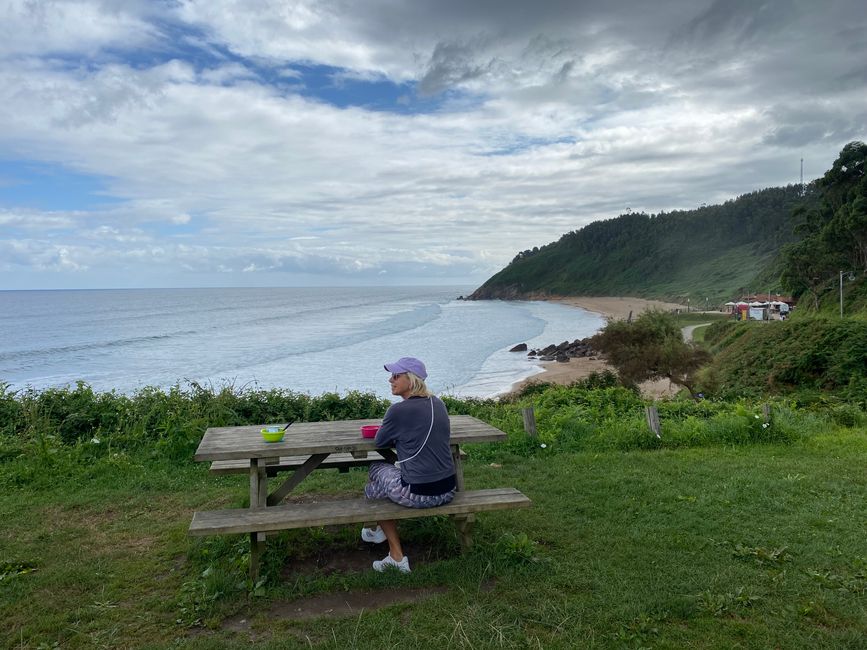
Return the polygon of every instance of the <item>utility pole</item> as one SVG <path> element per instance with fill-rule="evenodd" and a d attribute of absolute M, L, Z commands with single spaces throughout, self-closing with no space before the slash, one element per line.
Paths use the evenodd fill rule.
<path fill-rule="evenodd" d="M 839 307 L 840 317 L 843 318 L 843 276 L 848 273 L 848 278 L 850 281 L 854 279 L 854 272 L 852 271 L 847 272 L 843 271 L 839 271 Z"/>
<path fill-rule="evenodd" d="M 802 197 L 805 193 L 803 173 L 803 165 L 804 161 L 803 156 L 800 160 L 800 193 Z"/>
<path fill-rule="evenodd" d="M 839 304 L 840 316 L 842 319 L 843 315 L 843 271 L 839 271 Z"/>

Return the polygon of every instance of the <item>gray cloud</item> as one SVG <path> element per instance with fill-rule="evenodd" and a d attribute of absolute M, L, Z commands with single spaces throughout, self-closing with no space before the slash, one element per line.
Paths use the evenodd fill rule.
<path fill-rule="evenodd" d="M 450 88 L 479 78 L 490 72 L 497 63 L 493 59 L 486 62 L 476 62 L 476 48 L 469 45 L 455 42 L 441 42 L 436 45 L 424 73 L 418 84 L 419 91 L 423 96 L 436 94 Z"/>
<path fill-rule="evenodd" d="M 0 203 L 1 285 L 15 286 L 24 271 L 95 281 L 183 283 L 258 283 L 376 281 L 411 283 L 428 277 L 476 284 L 508 262 L 517 251 L 557 239 L 562 233 L 630 209 L 657 212 L 721 201 L 758 188 L 797 181 L 801 156 L 811 178 L 824 172 L 846 141 L 866 138 L 865 13 L 856 0 L 825 3 L 661 0 L 654 3 L 458 1 L 265 3 L 255 12 L 242 0 L 190 0 L 181 4 L 83 0 L 77 3 L 47 3 L 42 13 L 27 12 L 28 3 L 14 2 L 0 33 L 0 156 L 40 161 L 101 179 L 116 203 L 90 211 L 38 211 Z M 441 102 L 437 111 L 418 115 L 330 105 L 302 93 L 302 84 L 269 85 L 266 70 L 283 80 L 299 62 L 338 67 L 336 83 L 365 78 L 404 84 L 403 108 L 425 95 Z M 199 48 L 211 58 L 149 62 L 148 53 L 166 51 L 175 29 L 186 46 Z"/>
<path fill-rule="evenodd" d="M 707 48 L 721 43 L 726 47 L 751 45 L 760 39 L 767 38 L 784 30 L 796 18 L 799 10 L 798 3 L 793 0 L 716 0 L 704 11 L 674 30 L 669 44 L 678 44 L 686 42 L 693 47 Z"/>

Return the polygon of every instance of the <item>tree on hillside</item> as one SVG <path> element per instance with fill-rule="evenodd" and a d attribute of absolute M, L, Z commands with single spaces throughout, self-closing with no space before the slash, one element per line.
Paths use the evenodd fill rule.
<path fill-rule="evenodd" d="M 709 297 L 711 302 L 727 300 L 741 286 L 757 286 L 747 284 L 751 278 L 766 272 L 768 260 L 785 244 L 796 239 L 793 229 L 792 211 L 799 206 L 811 206 L 818 200 L 812 183 L 804 193 L 800 185 L 770 188 L 746 194 L 720 205 L 650 215 L 640 212 L 631 212 L 612 219 L 594 221 L 579 229 L 567 233 L 554 242 L 518 253 L 510 264 L 490 278 L 471 295 L 473 299 L 505 298 L 510 299 L 536 294 L 563 295 L 629 295 L 649 297 L 680 296 Z M 763 277 L 761 287 L 776 290 L 780 272 L 778 266 L 766 281 Z"/>
<path fill-rule="evenodd" d="M 867 271 L 867 143 L 853 142 L 845 146 L 829 171 L 816 183 L 822 198 L 816 206 L 796 213 L 800 221 L 795 231 L 803 239 L 784 248 L 781 283 L 797 297 L 810 293 L 818 305 L 818 295 L 832 287 L 834 278 L 840 270 L 854 270 Z"/>
<path fill-rule="evenodd" d="M 687 343 L 683 339 L 681 331 L 672 315 L 661 311 L 647 311 L 639 316 L 634 322 L 612 321 L 592 339 L 592 345 L 606 355 L 607 361 L 616 369 L 621 380 L 625 385 L 634 386 L 643 381 L 664 378 L 687 389 L 695 398 L 696 371 L 711 360 L 710 353 L 691 342 Z"/>

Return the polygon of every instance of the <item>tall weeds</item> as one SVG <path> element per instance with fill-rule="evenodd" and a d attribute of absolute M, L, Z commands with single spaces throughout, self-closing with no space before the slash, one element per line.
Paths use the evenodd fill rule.
<path fill-rule="evenodd" d="M 12 391 L 7 384 L 0 384 L 0 462 L 26 457 L 30 463 L 51 464 L 61 450 L 68 457 L 89 461 L 113 454 L 141 452 L 179 462 L 190 462 L 206 427 L 274 423 L 292 420 L 317 421 L 383 417 L 389 402 L 370 393 L 353 392 L 313 396 L 284 389 L 259 390 L 229 386 L 214 388 L 192 383 L 164 390 L 145 388 L 132 395 L 94 392 L 87 384 L 79 383 L 70 388 Z M 645 401 L 634 391 L 617 385 L 613 376 L 602 375 L 568 386 L 532 386 L 519 395 L 500 400 L 444 398 L 452 414 L 471 414 L 508 433 L 508 441 L 499 448 L 522 455 L 570 450 L 621 450 L 789 442 L 837 427 L 864 427 L 867 415 L 857 404 L 834 402 L 804 404 L 793 398 L 772 401 L 773 418 L 767 419 L 758 400 L 667 400 L 656 403 L 663 429 L 660 438 L 649 431 L 644 418 Z M 523 431 L 522 408 L 534 407 L 539 436 L 531 438 Z M 475 455 L 500 453 L 491 446 L 480 446 Z"/>

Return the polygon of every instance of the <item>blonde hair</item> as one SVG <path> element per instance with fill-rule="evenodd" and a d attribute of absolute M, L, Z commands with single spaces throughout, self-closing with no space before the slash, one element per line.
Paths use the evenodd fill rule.
<path fill-rule="evenodd" d="M 433 394 L 426 385 L 423 379 L 411 372 L 405 372 L 410 382 L 410 391 L 409 396 L 431 397 Z"/>

